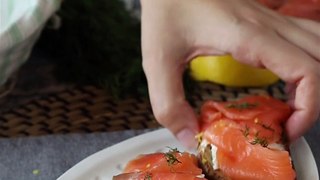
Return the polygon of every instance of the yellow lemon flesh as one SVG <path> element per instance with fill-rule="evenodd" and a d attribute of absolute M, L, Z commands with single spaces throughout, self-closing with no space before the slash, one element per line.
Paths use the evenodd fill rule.
<path fill-rule="evenodd" d="M 232 58 L 232 56 L 227 55 L 225 56 L 204 56 L 198 57 L 194 59 L 190 62 L 190 70 L 191 75 L 195 80 L 202 81 L 206 81 L 213 82 L 224 85 L 228 86 L 237 87 L 253 87 L 266 86 L 276 82 L 280 79 L 271 72 L 265 69 L 256 68 L 240 63 Z"/>

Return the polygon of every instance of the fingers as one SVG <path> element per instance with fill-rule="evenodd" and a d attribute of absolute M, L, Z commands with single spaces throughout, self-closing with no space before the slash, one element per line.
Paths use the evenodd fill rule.
<path fill-rule="evenodd" d="M 287 133 L 290 140 L 293 141 L 305 133 L 315 122 L 319 118 L 320 104 L 320 90 L 319 92 L 320 87 L 319 82 L 320 78 L 315 76 L 307 76 L 296 83 L 298 84 L 295 93 L 293 105 L 295 110 L 287 122 L 286 127 Z M 292 99 L 288 101 L 292 101 Z"/>
<path fill-rule="evenodd" d="M 295 88 L 292 94 L 291 103 L 295 109 L 286 126 L 290 138 L 294 139 L 306 131 L 313 123 L 319 114 L 320 107 L 320 74 L 320 52 L 319 48 L 320 38 L 319 24 L 310 21 L 293 18 L 281 17 L 270 10 L 257 6 L 261 10 L 253 8 L 256 3 L 252 1 L 203 1 L 196 3 L 190 0 L 180 4 L 177 0 L 173 6 L 172 1 L 150 1 L 144 0 L 142 8 L 142 33 L 143 67 L 147 77 L 150 99 L 155 117 L 161 124 L 168 128 L 181 140 L 187 144 L 193 139 L 193 135 L 198 131 L 196 117 L 192 109 L 185 99 L 182 81 L 182 74 L 187 57 L 203 54 L 219 54 L 230 53 L 237 59 L 244 63 L 269 69 Z"/>
<path fill-rule="evenodd" d="M 161 125 L 166 126 L 185 146 L 189 147 L 196 146 L 195 137 L 196 133 L 198 132 L 198 128 L 196 116 L 193 110 L 190 106 L 186 101 L 184 95 L 182 80 L 182 75 L 183 67 L 179 67 L 179 70 L 172 62 L 170 65 L 159 63 L 160 61 L 156 61 L 148 59 L 144 59 L 144 67 L 148 82 L 149 92 L 151 102 L 154 115 Z"/>
<path fill-rule="evenodd" d="M 318 82 L 320 81 L 319 71 L 320 71 L 320 63 L 313 63 L 315 67 L 313 68 L 307 68 L 300 80 L 295 83 L 289 94 L 289 98 L 288 102 L 295 110 L 291 117 L 288 120 L 286 126 L 287 133 L 290 140 L 293 141 L 305 133 L 315 122 L 319 118 L 320 104 L 320 92 L 319 90 L 320 86 Z M 297 47 L 301 48 L 300 52 L 304 52 L 309 55 L 308 59 L 303 58 L 300 62 L 305 63 L 300 65 L 304 67 L 310 62 L 320 62 L 320 24 L 313 21 L 300 19 L 296 18 L 289 18 L 293 24 L 289 23 L 276 25 L 277 31 L 283 38 Z"/>
<path fill-rule="evenodd" d="M 285 89 L 285 93 L 286 93 L 288 97 L 287 102 L 288 105 L 289 103 L 289 106 L 294 107 L 295 94 L 296 90 L 296 85 L 294 84 L 286 83 Z"/>
<path fill-rule="evenodd" d="M 279 23 L 275 23 L 276 30 L 278 34 L 296 46 L 303 50 L 320 62 L 320 32 L 319 34 L 315 34 L 312 32 L 308 30 L 306 30 L 292 23 L 281 23 L 277 22 Z"/>
<path fill-rule="evenodd" d="M 306 53 L 303 50 L 287 41 L 276 34 L 270 33 L 262 35 L 257 35 L 256 38 L 248 42 L 250 47 L 248 48 L 251 53 L 254 53 L 252 61 L 257 60 L 261 62 L 255 64 L 261 64 L 281 77 L 283 80 L 296 86 L 296 90 L 293 103 L 295 111 L 289 119 L 286 125 L 287 132 L 290 139 L 293 140 L 302 135 L 307 129 L 311 127 L 319 115 L 320 105 L 320 87 L 319 83 L 320 79 L 320 63 Z"/>
<path fill-rule="evenodd" d="M 305 30 L 313 33 L 313 34 L 318 36 L 319 38 L 320 36 L 320 30 L 319 32 L 320 27 L 320 23 L 312 20 L 297 18 L 291 17 L 287 17 L 289 20 L 298 26 Z"/>
<path fill-rule="evenodd" d="M 193 110 L 185 99 L 182 78 L 183 71 L 185 70 L 186 57 L 188 47 L 184 37 L 183 30 L 175 23 L 174 18 L 178 16 L 176 11 L 173 11 L 173 1 L 151 1 L 143 1 L 142 12 L 142 44 L 143 66 L 148 82 L 149 95 L 153 112 L 157 121 L 162 125 L 170 130 L 185 146 L 190 147 L 196 146 L 195 136 L 198 131 L 198 126 L 196 116 Z"/>

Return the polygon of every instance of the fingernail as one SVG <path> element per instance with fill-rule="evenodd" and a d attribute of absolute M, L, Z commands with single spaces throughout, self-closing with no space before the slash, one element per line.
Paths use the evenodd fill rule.
<path fill-rule="evenodd" d="M 189 129 L 185 129 L 181 131 L 177 134 L 178 141 L 179 140 L 185 147 L 190 148 L 195 148 L 197 146 L 197 142 L 195 138 L 195 132 L 194 132 Z"/>

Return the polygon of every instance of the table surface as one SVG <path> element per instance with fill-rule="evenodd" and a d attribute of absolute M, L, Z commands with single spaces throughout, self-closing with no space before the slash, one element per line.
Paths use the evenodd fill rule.
<path fill-rule="evenodd" d="M 50 135 L 50 136 L 16 138 L 0 139 L 0 180 L 49 180 L 57 179 L 62 174 L 77 163 L 88 156 L 98 151 L 131 137 L 150 131 L 152 129 L 147 129 L 145 130 L 130 130 L 114 132 L 97 133 L 89 134 Z M 317 123 L 305 136 L 314 154 L 318 167 L 320 163 L 320 146 L 318 142 L 318 138 L 320 134 L 320 123 Z M 39 173 L 34 173 L 35 170 Z"/>

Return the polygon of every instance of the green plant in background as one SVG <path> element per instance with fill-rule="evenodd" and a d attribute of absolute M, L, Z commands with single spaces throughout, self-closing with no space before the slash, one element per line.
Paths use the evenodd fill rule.
<path fill-rule="evenodd" d="M 88 84 L 97 84 L 102 86 L 111 92 L 116 96 L 122 96 L 128 93 L 129 88 L 131 93 L 145 94 L 146 81 L 144 77 L 141 65 L 140 40 L 140 23 L 126 11 L 122 2 L 117 0 L 67 0 L 63 2 L 61 7 L 57 14 L 62 18 L 62 25 L 57 31 L 53 30 L 45 30 L 41 37 L 37 47 L 44 48 L 56 61 L 58 66 L 56 74 L 59 79 L 65 81 Z M 130 88 L 138 85 L 140 88 Z"/>
<path fill-rule="evenodd" d="M 124 97 L 128 95 L 147 95 L 147 83 L 143 71 L 141 63 L 140 30 L 140 23 L 138 19 L 133 18 L 125 8 L 123 3 L 118 0 L 65 0 L 62 4 L 61 8 L 58 13 L 62 20 L 62 25 L 58 31 L 50 30 L 45 30 L 36 46 L 44 50 L 55 59 L 58 65 L 57 72 L 57 76 L 60 80 L 79 83 L 90 84 L 97 84 L 103 87 L 109 92 L 116 97 Z"/>

